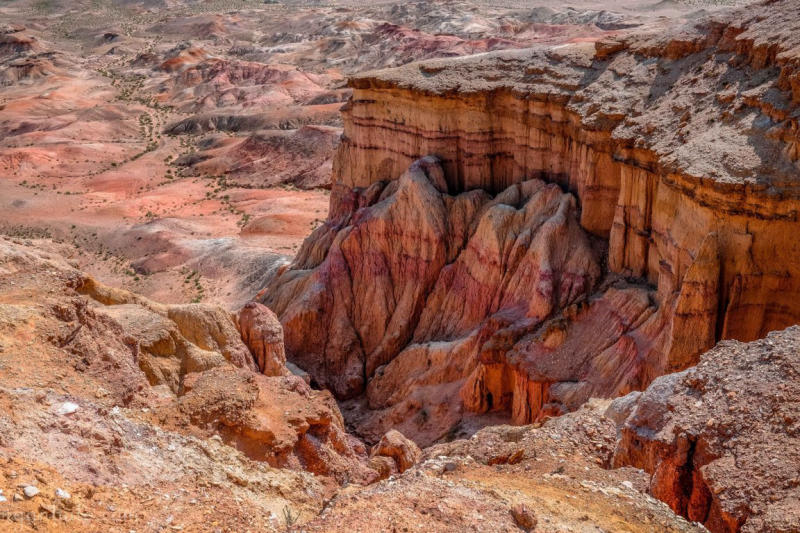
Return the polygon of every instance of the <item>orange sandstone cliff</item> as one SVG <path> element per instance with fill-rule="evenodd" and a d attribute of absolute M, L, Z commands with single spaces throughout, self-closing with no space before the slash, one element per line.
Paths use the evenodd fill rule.
<path fill-rule="evenodd" d="M 417 63 L 352 78 L 353 99 L 344 107 L 344 135 L 336 157 L 329 218 L 305 243 L 292 265 L 278 274 L 261 295 L 285 325 L 287 355 L 341 398 L 366 397 L 367 409 L 353 415 L 361 434 L 373 441 L 393 425 L 425 445 L 457 429 L 467 413 L 506 412 L 519 424 L 572 410 L 592 396 L 610 397 L 645 388 L 655 377 L 696 365 L 700 354 L 722 339 L 752 340 L 800 321 L 798 156 L 797 109 L 800 102 L 800 49 L 793 3 L 784 0 L 757 14 L 739 10 L 703 19 L 665 35 L 644 30 L 601 40 Z"/>

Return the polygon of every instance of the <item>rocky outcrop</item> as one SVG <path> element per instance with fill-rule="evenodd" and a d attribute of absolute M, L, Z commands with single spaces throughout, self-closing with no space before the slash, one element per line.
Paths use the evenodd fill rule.
<path fill-rule="evenodd" d="M 339 101 L 346 93 L 335 94 L 329 88 L 341 79 L 341 75 L 333 71 L 317 74 L 304 71 L 295 66 L 276 63 L 269 64 L 214 57 L 201 48 L 177 48 L 157 69 L 172 74 L 158 85 L 159 101 L 169 102 L 186 112 L 196 112 L 206 109 L 235 106 L 248 107 L 267 105 L 274 107 L 311 104 L 327 99 L 327 103 Z"/>
<path fill-rule="evenodd" d="M 333 200 L 331 217 L 306 242 L 292 265 L 277 276 L 264 292 L 264 301 L 275 310 L 285 326 L 287 355 L 342 399 L 365 393 L 371 414 L 358 420 L 360 434 L 375 440 L 395 426 L 424 443 L 433 442 L 460 421 L 464 409 L 476 413 L 508 411 L 516 423 L 527 423 L 575 408 L 592 396 L 612 397 L 645 387 L 655 377 L 686 362 L 669 359 L 677 339 L 694 351 L 703 337 L 678 338 L 671 310 L 696 307 L 697 293 L 684 291 L 659 308 L 656 289 L 603 272 L 604 243 L 580 227 L 574 197 L 555 185 L 529 179 L 494 196 L 479 190 L 451 196 L 439 161 L 431 157 L 419 160 L 397 181 L 352 190 L 349 196 Z M 704 276 L 716 257 L 699 256 L 689 275 L 704 289 Z"/>
<path fill-rule="evenodd" d="M 105 421 L 110 411 L 133 410 L 147 429 L 135 429 L 140 440 L 142 433 L 169 432 L 203 440 L 214 438 L 253 461 L 270 463 L 273 467 L 314 473 L 328 492 L 345 483 L 369 483 L 379 475 L 368 467 L 367 449 L 346 431 L 340 410 L 329 391 L 315 391 L 300 377 L 292 376 L 282 363 L 281 327 L 273 313 L 259 304 L 247 305 L 241 314 L 242 332 L 228 312 L 209 304 L 164 305 L 127 291 L 106 286 L 72 267 L 56 253 L 47 253 L 22 243 L 0 239 L 0 353 L 4 368 L 15 369 L 0 382 L 0 402 L 6 402 L 10 390 L 35 381 L 42 395 L 55 390 L 78 409 L 96 408 Z M 83 437 L 65 442 L 58 436 L 43 438 L 41 431 L 52 422 L 31 423 L 27 440 L 41 442 L 40 456 L 76 469 L 64 456 L 64 451 L 84 447 L 91 439 L 88 429 L 69 429 Z M 125 456 L 132 448 L 124 436 L 100 435 L 99 440 L 116 443 L 100 454 Z M 18 454 L 21 443 L 0 437 L 5 456 Z M 0 418 L 3 436 L 15 433 L 16 422 Z M 104 465 L 88 464 L 105 479 L 116 476 Z M 47 376 L 53 383 L 46 386 L 34 376 Z M 133 468 L 128 463 L 113 468 L 123 472 Z M 39 401 L 25 400 L 35 412 Z M 260 373 L 254 354 L 268 375 Z"/>
<path fill-rule="evenodd" d="M 275 467 L 301 469 L 341 482 L 369 482 L 376 477 L 376 472 L 366 466 L 366 451 L 361 443 L 347 433 L 339 409 L 329 392 L 313 391 L 301 377 L 291 376 L 285 365 L 282 328 L 274 314 L 262 304 L 249 303 L 240 311 L 238 328 L 231 315 L 220 308 L 204 304 L 162 305 L 123 290 L 107 287 L 90 278 L 84 278 L 78 287 L 79 291 L 104 304 L 96 310 L 122 326 L 127 344 L 132 346 L 134 358 L 152 386 L 167 385 L 177 396 L 178 410 L 195 425 L 222 436 L 225 441 L 255 460 L 266 461 Z M 167 418 L 176 417 L 167 409 Z"/>
<path fill-rule="evenodd" d="M 307 240 L 291 267 L 278 275 L 264 292 L 264 300 L 281 317 L 286 333 L 287 356 L 343 399 L 365 393 L 371 409 L 382 411 L 360 428 L 376 438 L 395 425 L 428 443 L 459 420 L 461 410 L 460 389 L 467 407 L 478 412 L 507 409 L 514 393 L 491 381 L 491 356 L 501 357 L 519 340 L 551 318 L 583 300 L 600 288 L 602 244 L 579 227 L 574 197 L 553 184 L 532 180 L 513 185 L 493 197 L 480 190 L 450 196 L 440 164 L 432 157 L 415 162 L 398 181 L 353 190 L 348 197 L 337 199 L 329 220 Z M 607 381 L 583 389 L 584 396 L 593 392 L 611 394 L 638 388 L 661 368 L 647 359 L 648 352 L 619 339 L 634 328 L 647 340 L 661 333 L 664 324 L 653 316 L 646 289 L 633 290 L 639 301 L 602 340 L 616 346 L 605 354 L 602 342 L 592 345 L 572 367 L 559 373 L 545 371 L 526 379 L 544 386 L 563 381 L 573 383 L 601 368 Z M 612 368 L 624 358 L 643 359 L 625 374 L 615 375 Z M 550 368 L 558 368 L 560 353 L 541 354 Z M 577 344 L 592 334 L 588 326 L 575 335 Z M 614 300 L 624 308 L 626 291 Z M 537 419 L 537 408 L 521 421 Z"/>
<path fill-rule="evenodd" d="M 800 328 L 793 327 L 748 344 L 726 340 L 704 355 L 696 368 L 657 378 L 642 395 L 616 400 L 611 410 L 630 413 L 623 424 L 613 461 L 614 466 L 636 466 L 651 473 L 650 492 L 670 505 L 674 511 L 704 525 L 712 532 L 759 531 L 793 531 L 799 521 L 800 483 L 797 466 L 800 459 Z"/>
<path fill-rule="evenodd" d="M 368 483 L 377 477 L 375 471 L 366 466 L 364 446 L 345 431 L 343 419 L 329 391 L 313 391 L 301 378 L 294 376 L 271 378 L 225 366 L 206 372 L 193 374 L 185 380 L 184 393 L 179 400 L 180 410 L 196 424 L 211 428 L 251 459 L 268 462 L 271 466 L 306 470 L 320 476 L 333 478 L 342 483 Z"/>
<path fill-rule="evenodd" d="M 363 392 L 366 377 L 372 374 L 377 366 L 388 362 L 410 339 L 425 296 L 435 282 L 436 276 L 447 260 L 445 243 L 451 240 L 446 206 L 441 193 L 427 177 L 425 165 L 418 165 L 393 187 L 385 191 L 382 182 L 363 192 L 355 191 L 342 208 L 341 215 L 331 212 L 331 220 L 314 232 L 315 238 L 307 241 L 295 260 L 298 269 L 285 272 L 274 290 L 267 291 L 266 302 L 281 318 L 286 333 L 285 344 L 290 357 L 320 382 L 344 398 Z M 367 205 L 372 207 L 359 213 L 356 208 Z M 379 201 L 383 194 L 387 201 Z"/>
<path fill-rule="evenodd" d="M 779 1 L 762 17 L 734 11 L 707 17 L 682 28 L 678 38 L 658 33 L 624 34 L 596 42 L 486 54 L 454 60 L 433 60 L 353 77 L 353 97 L 344 110 L 344 136 L 335 160 L 329 221 L 309 238 L 292 266 L 271 282 L 264 296 L 288 330 L 287 354 L 342 398 L 366 391 L 369 407 L 382 411 L 360 425 L 374 439 L 392 424 L 426 442 L 433 437 L 427 419 L 457 423 L 462 408 L 479 413 L 503 410 L 520 424 L 575 408 L 591 396 L 613 396 L 644 388 L 659 375 L 688 368 L 720 339 L 752 340 L 800 321 L 800 272 L 796 270 L 798 213 L 796 92 L 793 83 L 800 47 L 785 15 L 792 3 Z M 442 168 L 426 172 L 430 186 L 415 178 L 422 167 L 416 160 L 434 154 Z M 546 198 L 555 190 L 563 197 L 558 215 Z M 752 35 L 770 35 L 768 49 Z M 551 219 L 538 227 L 538 216 Z"/>
<path fill-rule="evenodd" d="M 90 296 L 93 300 L 102 304 L 96 310 L 120 324 L 127 333 L 127 341 L 133 348 L 135 358 L 151 385 L 167 384 L 174 393 L 180 393 L 185 375 L 195 372 L 200 372 L 229 363 L 234 366 L 252 371 L 256 370 L 256 364 L 248 347 L 242 342 L 242 338 L 230 314 L 219 307 L 203 304 L 163 305 L 127 291 L 106 286 L 89 277 L 84 277 L 77 288 L 78 292 Z"/>
<path fill-rule="evenodd" d="M 16 31 L 0 32 L 0 57 L 14 56 L 29 53 L 41 51 L 43 47 L 39 41 L 35 37 L 24 32 L 24 28 Z"/>
<path fill-rule="evenodd" d="M 509 344 L 508 334 L 500 335 L 483 346 L 479 359 L 480 364 L 462 391 L 465 406 L 471 411 L 508 410 L 514 422 L 520 424 L 530 423 L 544 417 L 561 414 L 566 410 L 573 410 L 592 397 L 612 397 L 645 387 L 663 355 L 658 350 L 664 336 L 664 319 L 650 300 L 650 293 L 643 288 L 617 283 L 599 295 L 568 307 L 559 314 L 513 344 Z"/>
<path fill-rule="evenodd" d="M 330 188 L 331 162 L 339 141 L 341 129 L 327 126 L 311 125 L 292 130 L 265 130 L 256 132 L 241 139 L 234 139 L 227 135 L 218 135 L 205 140 L 200 151 L 182 156 L 175 161 L 177 165 L 190 167 L 199 172 L 214 175 L 224 174 L 236 183 L 249 187 L 270 187 L 281 184 L 291 184 L 304 189 L 319 187 Z M 242 125 L 259 126 L 259 118 L 252 120 L 248 117 L 242 120 Z M 288 127 L 293 119 L 284 120 L 287 116 L 280 117 L 281 127 Z M 238 117 L 232 117 L 230 123 L 235 128 Z M 332 110 L 331 116 L 339 117 Z"/>
<path fill-rule="evenodd" d="M 747 344 L 726 340 L 705 354 L 697 367 L 657 378 L 644 392 L 634 392 L 611 401 L 591 399 L 572 412 L 539 424 L 520 426 L 501 425 L 484 428 L 467 437 L 425 448 L 418 463 L 405 472 L 354 495 L 340 495 L 322 515 L 309 524 L 309 531 L 332 531 L 335 526 L 362 527 L 377 517 L 387 521 L 401 509 L 410 531 L 467 531 L 477 508 L 481 517 L 491 516 L 492 531 L 512 531 L 533 521 L 550 530 L 579 530 L 590 526 L 609 531 L 621 526 L 632 531 L 784 532 L 797 530 L 800 495 L 798 480 L 800 425 L 800 327 L 793 327 Z M 688 520 L 681 520 L 647 494 L 657 497 Z"/>
<path fill-rule="evenodd" d="M 685 287 L 684 280 L 705 245 L 720 264 L 716 273 L 705 259 L 704 278 L 684 290 L 715 290 L 701 299 L 705 308 L 679 311 L 682 316 L 705 314 L 704 321 L 713 325 L 694 349 L 695 355 L 721 338 L 753 339 L 797 321 L 798 280 L 788 267 L 799 252 L 790 237 L 797 224 L 796 121 L 789 116 L 798 102 L 790 90 L 797 45 L 779 14 L 786 3 L 777 2 L 766 20 L 736 13 L 730 19 L 706 20 L 683 29 L 679 41 L 660 35 L 629 36 L 614 54 L 603 43 L 483 55 L 454 61 L 432 61 L 354 77 L 354 96 L 344 113 L 344 137 L 335 165 L 334 183 L 351 188 L 398 176 L 414 158 L 434 153 L 441 158 L 450 189 L 500 191 L 512 183 L 536 177 L 559 183 L 579 197 L 582 227 L 609 240 L 608 265 L 613 272 L 644 278 L 659 288 L 659 304 Z M 771 35 L 774 54 L 762 55 L 747 35 Z M 716 65 L 730 58 L 731 72 L 721 73 Z M 676 368 L 684 363 L 676 352 Z M 686 293 L 682 306 L 693 299 Z"/>
<path fill-rule="evenodd" d="M 412 441 L 396 430 L 389 430 L 372 449 L 370 453 L 370 465 L 379 472 L 382 479 L 398 473 L 402 473 L 414 465 L 419 459 L 422 453 L 418 446 Z"/>
<path fill-rule="evenodd" d="M 242 339 L 254 356 L 259 370 L 267 376 L 276 376 L 284 374 L 286 370 L 285 364 L 286 360 L 283 341 L 283 329 L 277 317 L 269 308 L 255 302 L 249 302 L 240 310 L 238 320 Z"/>

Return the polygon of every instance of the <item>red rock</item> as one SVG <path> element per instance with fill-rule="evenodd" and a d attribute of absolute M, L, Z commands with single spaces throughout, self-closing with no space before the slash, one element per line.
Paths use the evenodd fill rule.
<path fill-rule="evenodd" d="M 290 269 L 281 272 L 264 292 L 264 300 L 275 309 L 285 327 L 288 356 L 342 398 L 353 397 L 366 389 L 370 407 L 385 410 L 363 429 L 377 438 L 396 423 L 408 422 L 411 414 L 421 413 L 423 426 L 439 433 L 457 421 L 461 409 L 457 392 L 476 365 L 481 345 L 503 328 L 533 326 L 590 293 L 602 276 L 590 238 L 578 225 L 574 198 L 556 186 L 534 180 L 515 185 L 492 198 L 479 190 L 451 196 L 439 164 L 431 157 L 416 162 L 401 179 L 385 187 L 381 182 L 367 189 L 333 195 L 330 219 L 307 240 Z M 420 427 L 401 426 L 425 442 L 440 436 Z"/>
<path fill-rule="evenodd" d="M 511 508 L 510 512 L 516 523 L 523 531 L 532 531 L 537 525 L 537 519 L 535 513 L 524 504 L 514 504 Z"/>
<path fill-rule="evenodd" d="M 376 477 L 375 472 L 367 467 L 363 448 L 347 433 L 336 403 L 327 391 L 314 391 L 301 379 L 295 376 L 269 377 L 228 367 L 190 375 L 185 384 L 186 393 L 180 398 L 180 409 L 196 424 L 209 426 L 222 435 L 223 439 L 243 452 L 250 458 L 268 462 L 275 467 L 304 469 L 319 475 L 331 477 L 340 482 L 370 482 Z"/>
<path fill-rule="evenodd" d="M 403 472 L 415 464 L 419 459 L 421 455 L 421 450 L 415 443 L 407 438 L 397 430 L 389 430 L 372 449 L 370 453 L 371 460 L 383 457 L 391 458 L 393 464 L 387 476 L 385 468 L 381 468 L 381 477 L 384 478 L 391 474 Z"/>
<path fill-rule="evenodd" d="M 36 37 L 23 33 L 24 27 L 22 29 L 8 33 L 4 32 L 0 33 L 0 57 L 17 55 L 34 52 L 42 51 L 43 47 Z"/>
<path fill-rule="evenodd" d="M 683 27 L 679 35 L 642 36 L 626 41 L 629 45 L 596 65 L 594 46 L 576 44 L 539 53 L 506 52 L 455 62 L 439 60 L 359 75 L 350 80 L 355 95 L 344 113 L 343 141 L 334 163 L 334 184 L 365 187 L 376 181 L 399 176 L 414 158 L 434 153 L 440 158 L 452 192 L 481 188 L 495 193 L 533 176 L 558 183 L 575 194 L 581 206 L 580 223 L 589 232 L 609 239 L 608 267 L 613 273 L 642 278 L 659 287 L 658 307 L 682 306 L 669 312 L 673 339 L 664 367 L 678 370 L 696 361 L 699 354 L 724 337 L 751 340 L 796 322 L 800 316 L 800 276 L 775 271 L 774 264 L 791 265 L 799 250 L 789 236 L 795 232 L 798 200 L 792 174 L 798 145 L 794 120 L 761 98 L 738 96 L 727 102 L 715 101 L 716 60 L 734 53 L 738 84 L 743 91 L 755 68 L 774 65 L 776 74 L 766 83 L 785 97 L 796 100 L 790 81 L 799 49 L 779 11 L 790 3 L 784 2 L 765 19 L 736 22 L 733 15 L 721 16 L 716 23 Z M 694 68 L 676 73 L 676 81 L 658 99 L 651 94 L 657 72 L 637 67 L 652 59 L 665 66 L 699 48 L 709 55 Z M 773 35 L 775 57 L 750 39 L 759 33 Z M 750 111 L 763 117 L 764 128 L 748 128 Z M 706 136 L 711 123 L 720 135 Z M 776 153 L 768 163 L 759 153 Z M 711 141 L 723 135 L 726 143 Z"/>
<path fill-rule="evenodd" d="M 715 15 L 714 23 L 690 24 L 673 33 L 617 36 L 599 41 L 522 52 L 509 51 L 452 61 L 435 60 L 353 76 L 353 97 L 344 110 L 344 133 L 335 160 L 330 220 L 312 235 L 293 266 L 275 279 L 265 295 L 287 328 L 303 332 L 286 344 L 320 383 L 329 383 L 340 397 L 353 397 L 366 387 L 369 406 L 377 412 L 359 417 L 360 430 L 374 439 L 393 425 L 426 443 L 442 436 L 433 432 L 462 418 L 462 411 L 508 411 L 519 424 L 573 409 L 591 396 L 613 396 L 645 388 L 655 377 L 696 365 L 700 355 L 722 339 L 751 340 L 800 321 L 800 273 L 796 270 L 799 199 L 796 186 L 797 132 L 795 84 L 800 46 L 782 12 L 792 4 L 780 1 L 761 19 L 734 11 Z M 431 153 L 438 156 L 447 195 L 426 194 L 419 203 L 409 202 L 408 166 Z M 749 92 L 748 80 L 772 67 L 760 91 Z M 664 90 L 654 92 L 666 70 L 675 76 Z M 735 86 L 722 99 L 713 97 L 722 83 Z M 546 194 L 562 195 L 556 214 Z M 678 67 L 688 56 L 697 60 L 691 69 Z M 723 76 L 717 67 L 722 60 L 733 69 Z M 422 247 L 432 258 L 419 267 Z M 753 35 L 772 35 L 769 47 Z M 537 216 L 553 218 L 538 229 Z"/>
<path fill-rule="evenodd" d="M 250 187 L 267 187 L 283 184 L 290 184 L 306 189 L 318 187 L 330 188 L 331 161 L 338 144 L 341 129 L 327 126 L 302 126 L 295 130 L 260 131 L 239 139 L 223 136 L 205 145 L 204 149 L 192 155 L 178 159 L 177 164 L 191 166 L 198 171 L 210 174 L 225 174 L 237 183 Z M 248 225 L 243 228 L 244 233 L 254 233 L 255 228 Z M 297 121 L 302 122 L 302 118 L 298 116 Z"/>
<path fill-rule="evenodd" d="M 286 373 L 285 365 L 286 361 L 283 342 L 283 329 L 276 315 L 266 306 L 251 301 L 241 309 L 238 318 L 242 339 L 248 347 L 255 358 L 259 371 L 268 376 L 278 376 Z"/>
<path fill-rule="evenodd" d="M 428 178 L 425 164 L 415 165 L 393 188 L 382 190 L 380 184 L 364 192 L 358 191 L 350 210 L 334 207 L 327 224 L 315 231 L 299 252 L 294 264 L 298 266 L 317 260 L 310 257 L 327 254 L 316 269 L 287 270 L 265 291 L 265 303 L 275 310 L 284 326 L 287 355 L 320 383 L 330 388 L 342 398 L 360 393 L 376 367 L 389 361 L 411 338 L 426 295 L 430 291 L 447 259 L 446 245 L 451 231 L 462 232 L 467 228 L 449 228 L 445 200 Z M 368 198 L 370 202 L 365 209 L 355 210 Z"/>
<path fill-rule="evenodd" d="M 659 378 L 630 403 L 626 397 L 615 401 L 611 411 L 630 412 L 621 428 L 621 435 L 613 459 L 613 466 L 635 466 L 651 473 L 650 492 L 664 501 L 676 512 L 703 524 L 712 532 L 761 531 L 788 531 L 795 527 L 800 517 L 797 504 L 800 493 L 797 482 L 797 466 L 800 462 L 800 379 L 800 329 L 793 327 L 783 331 L 770 333 L 765 339 L 745 344 L 733 341 L 724 341 L 704 355 L 696 367 Z M 617 403 L 630 404 L 614 409 Z"/>
<path fill-rule="evenodd" d="M 655 337 L 648 330 L 648 325 L 659 320 L 656 310 L 651 304 L 647 291 L 637 287 L 611 288 L 600 296 L 567 308 L 557 316 L 515 342 L 520 334 L 498 335 L 484 344 L 478 366 L 462 390 L 462 398 L 469 409 L 475 411 L 508 410 L 516 424 L 525 424 L 575 408 L 590 398 L 599 396 L 612 397 L 643 387 L 654 372 L 647 367 L 659 364 L 661 354 L 649 347 L 662 336 L 662 330 L 657 328 Z"/>

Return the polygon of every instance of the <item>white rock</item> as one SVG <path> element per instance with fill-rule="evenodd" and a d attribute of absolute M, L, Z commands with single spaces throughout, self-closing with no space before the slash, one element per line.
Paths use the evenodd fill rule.
<path fill-rule="evenodd" d="M 23 488 L 23 492 L 26 498 L 32 498 L 39 494 L 39 489 L 34 486 L 30 485 Z"/>
<path fill-rule="evenodd" d="M 79 409 L 78 405 L 72 402 L 64 402 L 59 405 L 56 410 L 56 414 L 61 415 L 69 415 L 75 413 Z"/>
<path fill-rule="evenodd" d="M 57 488 L 55 492 L 56 497 L 63 500 L 67 500 L 71 498 L 71 494 L 65 490 L 61 489 L 62 488 Z"/>
<path fill-rule="evenodd" d="M 629 481 L 626 480 L 621 483 L 622 486 L 632 490 L 634 489 L 633 483 Z"/>
<path fill-rule="evenodd" d="M 7 498 L 1 495 L 0 496 L 0 503 L 7 502 Z"/>

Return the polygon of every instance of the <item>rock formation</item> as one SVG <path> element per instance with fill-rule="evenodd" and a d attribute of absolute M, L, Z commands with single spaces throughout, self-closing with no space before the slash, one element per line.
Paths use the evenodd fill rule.
<path fill-rule="evenodd" d="M 372 415 L 359 415 L 359 432 L 373 440 L 395 425 L 422 443 L 432 442 L 462 418 L 462 409 L 478 413 L 506 410 L 518 424 L 573 409 L 592 396 L 612 397 L 645 387 L 657 376 L 689 367 L 720 339 L 752 340 L 800 321 L 800 275 L 796 272 L 798 215 L 797 173 L 796 68 L 799 46 L 786 14 L 792 3 L 777 1 L 764 16 L 736 10 L 699 19 L 675 33 L 639 32 L 561 46 L 499 52 L 454 60 L 433 60 L 355 76 L 350 82 L 354 95 L 345 108 L 343 141 L 336 155 L 329 220 L 309 237 L 289 269 L 279 272 L 262 296 L 287 329 L 287 355 L 343 399 L 365 392 Z M 769 48 L 754 37 L 769 34 Z"/>
<path fill-rule="evenodd" d="M 25 53 L 38 52 L 42 50 L 42 46 L 35 37 L 25 33 L 25 27 L 14 28 L 9 31 L 0 31 L 0 57 L 5 56 L 12 56 Z"/>
<path fill-rule="evenodd" d="M 800 489 L 797 476 L 800 409 L 800 328 L 793 327 L 747 344 L 726 340 L 705 354 L 697 367 L 657 378 L 644 392 L 635 392 L 612 401 L 592 399 L 572 412 L 537 425 L 485 427 L 468 438 L 432 446 L 423 451 L 420 461 L 406 472 L 372 486 L 355 495 L 341 495 L 316 519 L 308 525 L 309 531 L 333 531 L 337 527 L 369 527 L 367 521 L 378 519 L 390 524 L 399 514 L 410 531 L 457 531 L 482 530 L 481 517 L 491 521 L 492 531 L 513 531 L 535 522 L 539 531 L 579 530 L 593 526 L 606 530 L 655 531 L 772 532 L 797 530 Z M 650 492 L 693 523 L 678 519 L 642 492 Z"/>
<path fill-rule="evenodd" d="M 263 479 L 252 486 L 270 482 L 250 462 L 264 462 L 276 468 L 315 474 L 316 481 L 305 483 L 308 489 L 327 495 L 344 483 L 366 483 L 379 477 L 369 466 L 365 445 L 347 433 L 340 411 L 330 392 L 313 390 L 301 377 L 292 376 L 280 362 L 283 355 L 279 324 L 269 310 L 255 303 L 241 312 L 246 329 L 241 334 L 233 317 L 221 308 L 206 304 L 163 305 L 124 290 L 107 287 L 72 267 L 44 242 L 35 247 L 3 238 L 0 242 L 0 343 L 4 368 L 13 369 L 0 380 L 0 405 L 4 405 L 0 419 L 0 456 L 18 458 L 29 444 L 36 442 L 36 460 L 55 467 L 64 463 L 64 453 L 78 453 L 82 464 L 69 463 L 64 473 L 68 478 L 116 487 L 122 483 L 141 486 L 138 462 L 163 461 L 162 450 L 143 443 L 147 451 L 137 451 L 131 435 L 154 432 L 169 440 L 202 470 L 217 452 L 198 460 L 185 439 L 205 440 L 213 438 L 242 453 L 235 461 Z M 77 423 L 99 426 L 96 439 L 89 431 L 51 419 L 73 414 Z M 163 474 L 184 480 L 191 469 L 177 465 Z M 255 348 L 269 375 L 261 374 L 246 343 Z M 22 402 L 20 408 L 5 408 L 7 402 Z M 132 462 L 125 458 L 130 453 L 142 455 Z M 21 394 L 23 383 L 36 383 Z M 121 455 L 118 463 L 103 457 Z M 79 446 L 72 435 L 84 435 Z M 116 422 L 107 422 L 111 410 Z M 75 406 L 64 411 L 59 405 Z M 309 498 L 305 492 L 299 502 Z"/>
<path fill-rule="evenodd" d="M 389 430 L 372 449 L 370 453 L 370 466 L 379 472 L 381 478 L 385 478 L 391 475 L 404 472 L 414 465 L 419 459 L 421 455 L 421 451 L 415 443 L 396 430 Z"/>
<path fill-rule="evenodd" d="M 174 393 L 179 393 L 183 385 L 183 378 L 189 373 L 207 370 L 227 363 L 252 371 L 257 368 L 251 353 L 243 342 L 240 334 L 231 316 L 219 307 L 203 304 L 162 305 L 127 291 L 106 286 L 89 277 L 85 277 L 76 288 L 79 293 L 87 295 L 104 306 L 98 309 L 118 324 L 128 333 L 128 340 L 134 351 L 134 357 L 152 385 L 166 384 Z"/>
<path fill-rule="evenodd" d="M 691 349 L 676 331 L 677 346 L 665 364 L 676 369 L 720 338 L 754 339 L 796 322 L 797 280 L 784 269 L 799 252 L 791 236 L 796 225 L 796 124 L 787 111 L 798 104 L 792 86 L 796 43 L 777 6 L 766 18 L 709 19 L 682 29 L 680 39 L 656 34 L 628 38 L 611 54 L 603 41 L 549 49 L 492 54 L 450 62 L 432 61 L 354 77 L 354 97 L 346 110 L 343 143 L 336 160 L 334 183 L 349 188 L 399 176 L 415 158 L 434 153 L 441 159 L 451 190 L 502 190 L 510 184 L 537 176 L 555 182 L 576 194 L 581 204 L 581 224 L 586 230 L 609 240 L 608 266 L 614 273 L 643 278 L 657 287 L 660 305 L 676 299 L 678 319 L 702 315 L 707 324 Z M 766 54 L 750 37 L 769 31 L 772 52 Z M 722 60 L 731 66 L 719 70 Z"/>
<path fill-rule="evenodd" d="M 769 0 L 743 9 L 714 6 L 716 0 L 649 3 L 621 0 L 610 10 L 510 1 L 506 7 L 466 1 L 312 5 L 240 2 L 214 14 L 215 3 L 75 0 L 71 3 L 6 0 L 0 9 L 0 212 L 0 319 L 0 529 L 64 530 L 453 531 L 797 531 L 799 521 L 800 328 L 800 308 L 800 186 L 800 19 L 796 0 Z"/>
<path fill-rule="evenodd" d="M 759 531 L 793 531 L 800 523 L 800 478 L 797 473 L 800 457 L 800 328 L 793 327 L 783 331 L 771 333 L 764 339 L 746 344 L 726 340 L 705 354 L 696 367 L 656 379 L 645 392 L 616 400 L 611 411 L 630 412 L 623 424 L 613 460 L 614 467 L 630 465 L 642 468 L 652 475 L 649 490 L 653 495 L 669 504 L 674 511 L 704 525 L 712 532 Z"/>
<path fill-rule="evenodd" d="M 267 376 L 275 376 L 284 374 L 286 360 L 283 341 L 283 329 L 277 317 L 269 308 L 255 302 L 250 302 L 240 310 L 238 320 L 242 338 L 254 357 L 259 370 Z"/>
<path fill-rule="evenodd" d="M 411 423 L 409 415 L 420 415 L 409 428 L 415 436 L 433 440 L 457 421 L 460 411 L 459 388 L 467 406 L 478 412 L 508 408 L 511 402 L 526 402 L 527 380 L 535 383 L 576 382 L 590 373 L 640 355 L 638 349 L 619 339 L 632 328 L 651 336 L 660 332 L 646 295 L 640 296 L 616 329 L 609 329 L 605 342 L 619 344 L 601 354 L 601 342 L 570 367 L 558 362 L 561 354 L 545 354 L 551 367 L 563 367 L 560 375 L 542 372 L 539 377 L 521 378 L 519 383 L 492 368 L 491 352 L 502 355 L 502 350 L 562 311 L 580 314 L 575 307 L 598 287 L 603 273 L 599 263 L 602 244 L 579 227 L 574 197 L 555 185 L 533 180 L 514 185 L 493 197 L 479 190 L 450 196 L 441 168 L 435 158 L 422 158 L 394 183 L 378 182 L 339 201 L 326 224 L 317 229 L 298 254 L 292 267 L 280 274 L 264 292 L 265 302 L 279 314 L 285 327 L 287 353 L 319 383 L 345 399 L 365 392 L 371 408 L 386 410 L 374 422 L 369 434 L 383 434 L 391 425 Z M 642 386 L 650 369 L 645 361 L 621 375 L 605 369 L 604 382 L 581 390 L 586 399 L 591 392 L 620 393 Z M 609 305 L 591 304 L 587 315 L 599 314 L 589 326 L 603 319 Z M 539 407 L 519 418 L 523 422 L 538 418 Z M 623 296 L 632 291 L 618 293 L 617 305 L 627 305 Z M 602 354 L 603 361 L 592 360 Z"/>
<path fill-rule="evenodd" d="M 301 377 L 291 376 L 286 368 L 281 327 L 273 313 L 261 304 L 247 304 L 240 313 L 238 328 L 231 315 L 220 308 L 204 304 L 163 305 L 126 291 L 105 286 L 90 278 L 84 278 L 77 284 L 77 291 L 102 304 L 95 312 L 109 317 L 120 326 L 138 364 L 151 386 L 166 385 L 177 395 L 177 409 L 195 424 L 218 434 L 249 457 L 280 467 L 301 468 L 323 476 L 335 477 L 339 481 L 367 481 L 376 475 L 361 463 L 366 453 L 362 444 L 347 434 L 338 407 L 328 391 L 312 391 Z"/>
<path fill-rule="evenodd" d="M 180 411 L 197 425 L 211 429 L 228 443 L 244 453 L 249 458 L 280 468 L 303 469 L 325 478 L 331 478 L 341 483 L 365 483 L 375 479 L 377 474 L 366 466 L 364 445 L 346 433 L 343 420 L 336 404 L 329 392 L 312 390 L 301 378 L 294 376 L 271 378 L 225 366 L 206 372 L 192 374 L 184 380 L 184 393 L 178 400 Z"/>
<path fill-rule="evenodd" d="M 226 135 L 208 136 L 199 152 L 188 154 L 177 159 L 175 164 L 182 167 L 190 166 L 195 171 L 212 175 L 226 174 L 238 183 L 254 187 L 273 186 L 286 183 L 305 189 L 320 187 L 330 188 L 332 161 L 342 129 L 323 125 L 300 126 L 297 130 L 271 129 L 254 132 L 241 139 L 233 139 Z M 285 127 L 287 121 L 296 120 L 304 122 L 304 118 L 281 117 L 281 120 L 254 117 L 252 127 Z M 339 120 L 338 107 L 331 112 L 332 116 Z"/>
<path fill-rule="evenodd" d="M 393 528 L 419 533 L 432 531 L 450 533 L 469 531 L 518 532 L 536 523 L 532 531 L 613 531 L 621 529 L 634 532 L 701 532 L 703 528 L 675 515 L 664 504 L 640 492 L 646 489 L 648 476 L 638 469 L 628 468 L 609 470 L 604 468 L 614 451 L 616 425 L 602 414 L 607 402 L 593 401 L 577 411 L 549 421 L 541 427 L 496 426 L 483 429 L 469 438 L 435 446 L 424 450 L 419 463 L 403 473 L 369 486 L 358 492 L 339 494 L 319 516 L 303 527 L 309 532 L 370 531 Z"/>

